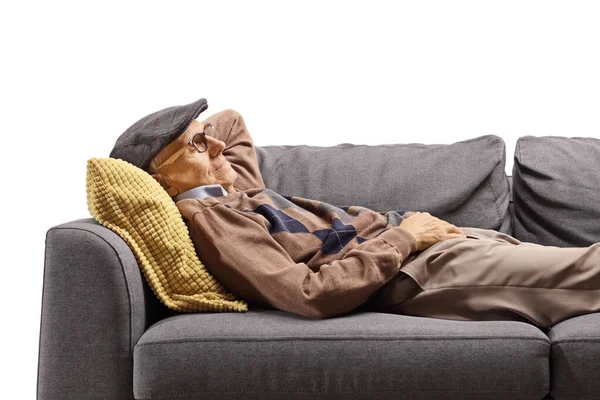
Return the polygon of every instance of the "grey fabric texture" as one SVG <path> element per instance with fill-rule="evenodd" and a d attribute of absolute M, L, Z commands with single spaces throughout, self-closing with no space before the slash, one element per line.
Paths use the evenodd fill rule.
<path fill-rule="evenodd" d="M 556 325 L 549 330 L 548 336 L 552 343 L 551 360 L 551 392 L 556 399 L 597 400 L 600 395 L 600 362 L 600 346 L 599 341 L 600 313 L 594 313 L 571 318 Z"/>
<path fill-rule="evenodd" d="M 549 391 L 549 340 L 543 332 L 530 324 L 511 321 L 465 322 L 366 312 L 360 312 L 333 319 L 313 320 L 274 310 L 256 310 L 243 314 L 195 314 L 175 316 L 158 322 L 145 332 L 134 349 L 134 393 L 136 399 L 297 399 L 424 399 L 542 399 Z"/>
<path fill-rule="evenodd" d="M 509 200 L 509 204 L 508 211 L 509 217 L 511 220 L 511 226 L 514 230 L 514 213 L 513 192 L 513 181 L 512 176 L 508 176 L 509 184 L 510 195 Z"/>
<path fill-rule="evenodd" d="M 113 232 L 91 219 L 83 219 L 51 228 L 47 233 L 41 320 L 38 374 L 38 399 L 51 400 L 87 400 L 132 399 L 133 347 L 147 327 L 146 304 L 150 303 L 147 292 L 143 289 L 142 278 L 137 262 L 127 244 Z"/>
<path fill-rule="evenodd" d="M 111 152 L 110 157 L 124 160 L 144 170 L 148 169 L 151 161 L 164 147 L 182 134 L 192 121 L 197 118 L 199 114 L 208 108 L 207 99 L 201 99 L 196 102 L 181 106 L 170 107 L 153 113 L 142 118 L 126 130 L 117 140 Z"/>
<path fill-rule="evenodd" d="M 380 212 L 393 211 L 423 211 L 456 225 L 498 230 L 504 233 L 510 233 L 509 196 L 509 185 L 505 170 L 505 144 L 501 138 L 493 135 L 487 135 L 472 139 L 447 145 L 401 144 L 373 146 L 345 144 L 331 147 L 301 146 L 266 146 L 257 148 L 257 156 L 266 187 L 283 195 L 296 196 L 319 200 L 339 206 L 360 205 Z"/>
<path fill-rule="evenodd" d="M 514 190 L 514 236 L 521 241 L 564 247 L 586 247 L 600 240 L 600 176 L 600 140 L 594 138 L 543 136 L 525 136 L 518 139 L 516 146 L 513 170 Z"/>

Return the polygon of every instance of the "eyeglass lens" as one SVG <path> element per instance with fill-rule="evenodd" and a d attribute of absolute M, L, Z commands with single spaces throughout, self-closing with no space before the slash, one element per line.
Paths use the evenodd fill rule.
<path fill-rule="evenodd" d="M 216 129 L 212 123 L 207 123 L 204 128 L 204 131 L 195 135 L 193 138 L 193 143 L 199 152 L 203 152 L 207 150 L 208 144 L 205 136 L 207 135 L 214 138 L 218 138 L 218 135 Z"/>
<path fill-rule="evenodd" d="M 207 143 L 205 138 L 205 134 L 203 132 L 196 134 L 193 138 L 193 143 L 196 148 L 199 152 L 203 152 L 206 151 L 207 147 Z"/>

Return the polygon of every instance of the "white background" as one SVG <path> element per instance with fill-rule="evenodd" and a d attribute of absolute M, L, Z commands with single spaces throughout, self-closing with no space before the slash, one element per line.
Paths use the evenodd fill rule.
<path fill-rule="evenodd" d="M 9 375 L 4 375 L 2 398 L 35 398 L 45 234 L 49 227 L 88 216 L 85 192 L 86 159 L 107 156 L 118 136 L 140 117 L 163 108 L 207 98 L 210 107 L 200 118 L 230 107 L 242 113 L 257 145 L 280 144 L 333 145 L 346 142 L 360 144 L 405 143 L 449 143 L 492 133 L 505 139 L 507 154 L 507 174 L 511 174 L 515 141 L 522 135 L 547 135 L 600 137 L 600 5 L 592 1 L 409 1 L 305 1 L 295 3 L 250 1 L 244 2 L 117 2 L 18 2 L 0 7 L 0 52 L 2 211 L 2 344 Z"/>

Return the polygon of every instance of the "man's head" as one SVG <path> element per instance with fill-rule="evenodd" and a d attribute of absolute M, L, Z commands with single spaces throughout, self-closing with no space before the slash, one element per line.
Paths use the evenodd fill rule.
<path fill-rule="evenodd" d="M 158 153 L 151 162 L 148 171 L 163 187 L 172 197 L 198 186 L 213 184 L 221 184 L 230 194 L 236 190 L 232 187 L 238 175 L 222 153 L 225 147 L 225 143 L 219 139 L 219 133 L 212 123 L 208 123 L 203 126 L 199 121 L 193 120 L 185 131 L 177 138 Z"/>
<path fill-rule="evenodd" d="M 209 106 L 204 98 L 190 104 L 166 108 L 142 118 L 130 127 L 118 138 L 109 157 L 119 158 L 147 171 L 173 196 L 197 186 L 212 184 L 221 184 L 229 192 L 235 191 L 233 185 L 237 175 L 222 154 L 225 144 L 218 139 L 218 134 L 213 127 L 204 127 L 195 118 Z"/>

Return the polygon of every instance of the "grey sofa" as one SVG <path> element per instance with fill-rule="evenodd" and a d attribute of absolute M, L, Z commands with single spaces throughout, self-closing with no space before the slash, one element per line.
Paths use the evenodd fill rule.
<path fill-rule="evenodd" d="M 578 316 L 545 330 L 522 321 L 456 321 L 378 313 L 362 308 L 338 318 L 315 320 L 271 309 L 253 307 L 246 313 L 176 314 L 160 304 L 147 285 L 129 247 L 113 232 L 89 218 L 54 226 L 47 232 L 39 355 L 38 390 L 39 400 L 98 399 L 455 399 L 600 399 L 600 313 Z M 362 205 L 381 212 L 392 210 L 427 211 L 456 225 L 499 230 L 524 241 L 563 246 L 587 246 L 600 240 L 600 179 L 599 175 L 600 139 L 522 136 L 517 143 L 512 177 L 505 174 L 505 143 L 500 137 L 489 135 L 448 145 L 409 144 L 373 146 L 338 145 L 334 147 L 272 146 L 256 148 L 266 186 L 282 194 L 320 199 L 336 205 Z"/>

